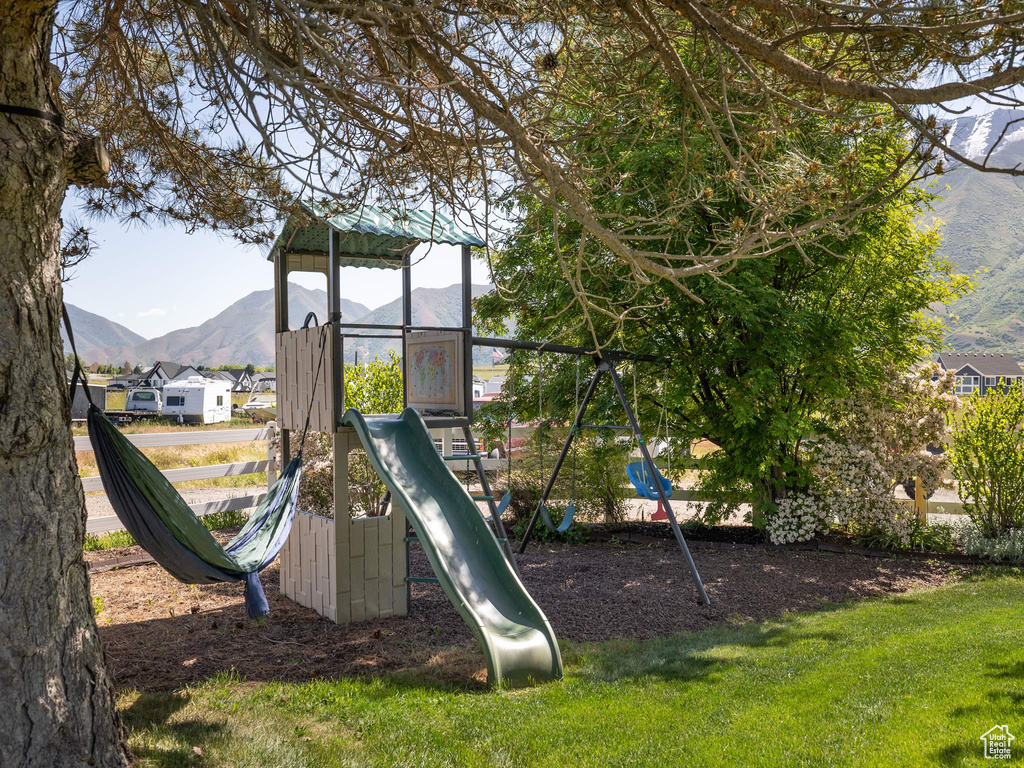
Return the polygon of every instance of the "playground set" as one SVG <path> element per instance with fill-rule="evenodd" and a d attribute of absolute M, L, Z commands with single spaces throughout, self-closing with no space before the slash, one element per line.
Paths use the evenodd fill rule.
<path fill-rule="evenodd" d="M 285 470 L 236 539 L 222 549 L 157 470 L 93 408 L 88 425 L 106 491 L 125 526 L 162 566 L 188 584 L 244 579 L 250 616 L 268 612 L 257 574 L 280 554 L 281 593 L 339 624 L 408 614 L 411 582 L 437 582 L 479 640 L 485 655 L 489 683 L 515 686 L 561 678 L 562 666 L 557 640 L 547 618 L 523 585 L 501 517 L 510 495 L 496 505 L 472 432 L 472 352 L 475 345 L 569 355 L 593 361 L 596 369 L 581 400 L 577 373 L 577 410 L 566 439 L 518 550 L 524 552 L 538 522 L 561 531 L 573 522 L 574 504 L 556 527 L 546 504 L 574 441 L 584 428 L 629 430 L 635 438 L 641 457 L 626 470 L 639 495 L 656 500 L 669 522 L 702 601 L 709 601 L 670 503 L 671 487 L 657 470 L 615 366 L 657 359 L 626 352 L 472 336 L 471 248 L 484 242 L 438 213 L 412 211 L 397 217 L 368 205 L 352 213 L 333 214 L 311 202 L 289 217 L 267 257 L 274 262 L 278 425 Z M 364 414 L 344 404 L 345 341 L 369 338 L 399 339 L 402 350 L 404 408 L 400 414 Z M 428 242 L 461 246 L 462 322 L 458 327 L 421 326 L 413 324 L 411 277 L 413 249 Z M 347 323 L 341 313 L 342 266 L 402 270 L 402 323 L 390 325 Z M 308 430 L 330 434 L 333 443 L 334 513 L 331 519 L 295 510 L 303 448 Z M 318 272 L 327 278 L 328 314 L 322 325 L 310 314 L 299 330 L 288 324 L 288 277 L 293 272 Z M 351 451 L 361 450 L 387 490 L 383 514 L 361 515 L 353 507 L 348 472 Z M 626 426 L 584 424 L 587 406 L 606 377 L 612 384 L 628 421 Z M 436 449 L 430 428 L 461 428 L 470 455 L 444 455 Z M 482 494 L 472 496 L 448 467 L 450 461 L 473 462 Z M 421 546 L 435 576 L 415 578 L 409 575 L 409 546 Z M 487 517 L 477 507 L 486 501 Z"/>

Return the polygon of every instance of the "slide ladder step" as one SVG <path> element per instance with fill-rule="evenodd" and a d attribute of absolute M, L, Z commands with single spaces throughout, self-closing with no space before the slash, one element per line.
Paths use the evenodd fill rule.
<path fill-rule="evenodd" d="M 476 501 L 494 501 L 494 495 L 473 495 L 471 498 Z"/>
<path fill-rule="evenodd" d="M 441 458 L 446 461 L 453 461 L 460 460 L 475 461 L 481 459 L 480 455 L 476 454 L 469 454 L 465 455 L 442 455 Z"/>
<path fill-rule="evenodd" d="M 411 583 L 439 583 L 439 580 L 435 577 L 406 577 L 406 582 Z"/>

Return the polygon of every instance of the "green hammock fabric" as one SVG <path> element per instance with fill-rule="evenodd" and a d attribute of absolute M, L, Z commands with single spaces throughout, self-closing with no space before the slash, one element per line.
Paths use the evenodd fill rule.
<path fill-rule="evenodd" d="M 271 517 L 254 532 L 253 530 L 265 517 L 268 506 L 277 494 L 269 492 L 241 530 L 225 548 L 220 545 L 196 516 L 171 484 L 151 462 L 106 418 L 92 420 L 90 427 L 95 426 L 102 430 L 110 440 L 125 469 L 152 509 L 169 530 L 175 539 L 205 562 L 222 570 L 247 573 L 259 567 L 267 555 L 269 549 L 278 537 L 287 506 L 283 504 L 272 510 Z M 246 541 L 240 549 L 232 551 L 232 544 Z"/>

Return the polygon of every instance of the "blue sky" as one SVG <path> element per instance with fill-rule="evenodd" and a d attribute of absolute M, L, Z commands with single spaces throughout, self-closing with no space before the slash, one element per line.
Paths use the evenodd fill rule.
<path fill-rule="evenodd" d="M 179 328 L 198 325 L 253 291 L 273 288 L 272 266 L 259 249 L 211 232 L 187 233 L 180 226 L 128 227 L 116 221 L 87 222 L 97 246 L 90 257 L 75 269 L 75 278 L 64 285 L 65 301 L 119 323 L 149 339 Z M 397 298 L 402 290 L 399 273 L 367 269 L 345 269 L 342 276 L 342 296 L 374 308 Z M 427 254 L 425 245 L 415 254 L 424 258 L 412 268 L 413 287 L 444 287 L 460 281 L 459 250 L 453 246 L 433 245 Z M 324 278 L 319 275 L 298 275 L 294 281 L 312 288 L 326 288 Z M 474 263 L 474 283 L 489 283 L 486 264 Z M 70 200 L 65 212 L 65 223 L 75 217 Z"/>

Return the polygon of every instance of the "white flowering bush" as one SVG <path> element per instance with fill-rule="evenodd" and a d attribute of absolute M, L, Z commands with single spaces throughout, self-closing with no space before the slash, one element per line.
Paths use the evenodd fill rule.
<path fill-rule="evenodd" d="M 876 397 L 847 400 L 837 410 L 844 415 L 837 431 L 819 440 L 808 453 L 813 479 L 809 489 L 793 492 L 777 503 L 766 528 L 771 541 L 779 545 L 809 540 L 837 524 L 860 538 L 884 538 L 908 547 L 916 530 L 914 508 L 894 497 L 895 486 L 908 477 L 920 477 L 927 492 L 939 487 L 948 462 L 944 454 L 928 452 L 928 445 L 941 446 L 946 434 L 946 414 L 958 404 L 953 391 L 954 373 L 940 372 L 936 366 L 925 366 L 911 375 L 894 376 Z"/>
<path fill-rule="evenodd" d="M 777 505 L 777 509 L 768 522 L 767 531 L 771 541 L 778 545 L 809 541 L 829 527 L 829 515 L 820 499 L 809 493 L 797 493 L 781 500 Z"/>
<path fill-rule="evenodd" d="M 870 536 L 881 533 L 908 546 L 913 528 L 913 507 L 894 498 L 894 487 L 908 477 L 920 477 L 927 492 L 932 492 L 940 486 L 949 461 L 944 454 L 928 452 L 928 445 L 940 446 L 945 439 L 947 413 L 958 404 L 953 392 L 954 373 L 930 364 L 911 374 L 892 377 L 878 397 L 846 401 L 842 409 L 846 416 L 837 434 L 823 438 L 814 450 L 815 492 L 828 516 L 855 535 Z"/>

